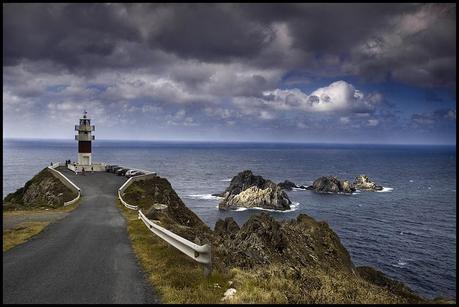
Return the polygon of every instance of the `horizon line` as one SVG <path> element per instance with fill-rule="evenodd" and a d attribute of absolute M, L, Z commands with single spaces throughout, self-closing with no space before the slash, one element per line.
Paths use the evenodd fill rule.
<path fill-rule="evenodd" d="M 252 141 L 248 140 L 235 141 L 227 140 L 229 141 L 213 140 L 188 140 L 178 139 L 165 140 L 143 139 L 123 139 L 106 138 L 100 139 L 94 141 L 114 141 L 137 142 L 146 142 L 171 143 L 175 142 L 180 143 L 224 143 L 247 144 L 251 143 L 262 144 L 287 144 L 310 145 L 388 145 L 411 146 L 456 146 L 456 143 L 351 143 L 329 142 L 306 142 L 284 141 L 262 141 L 256 140 Z M 73 139 L 67 138 L 47 138 L 25 137 L 3 137 L 3 140 L 40 140 L 69 141 L 73 141 Z"/>

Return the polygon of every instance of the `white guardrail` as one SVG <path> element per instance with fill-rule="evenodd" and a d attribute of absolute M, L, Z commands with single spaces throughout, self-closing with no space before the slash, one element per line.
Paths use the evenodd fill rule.
<path fill-rule="evenodd" d="M 151 177 L 156 176 L 156 173 L 152 172 L 148 172 L 147 174 L 143 175 L 135 176 L 128 179 L 118 190 L 118 196 L 122 204 L 126 207 L 132 210 L 138 210 L 138 206 L 134 206 L 129 204 L 123 200 L 122 196 L 124 192 L 129 186 L 131 184 L 136 181 L 144 180 Z"/>
<path fill-rule="evenodd" d="M 211 246 L 207 244 L 201 246 L 194 243 L 185 239 L 166 229 L 156 224 L 150 220 L 139 209 L 138 214 L 139 212 L 138 218 L 142 220 L 149 230 L 158 236 L 169 244 L 176 248 L 183 253 L 199 263 L 204 264 L 204 273 L 207 277 L 211 272 Z"/>
<path fill-rule="evenodd" d="M 52 163 L 52 165 L 47 167 L 50 169 L 52 174 L 58 179 L 66 186 L 77 193 L 77 195 L 74 199 L 67 202 L 64 202 L 64 207 L 72 204 L 79 200 L 81 196 L 81 192 L 79 187 L 77 186 L 64 175 L 60 172 L 55 169 L 56 168 L 60 166 L 65 166 L 65 163 L 61 163 L 57 162 L 58 163 Z"/>
<path fill-rule="evenodd" d="M 126 207 L 132 210 L 138 210 L 138 214 L 138 218 L 142 220 L 149 230 L 174 247 L 197 262 L 204 265 L 204 275 L 209 276 L 212 270 L 211 263 L 211 246 L 207 244 L 200 246 L 156 224 L 147 218 L 137 206 L 131 205 L 123 200 L 122 195 L 129 185 L 136 181 L 144 180 L 156 175 L 156 173 L 151 172 L 145 175 L 135 176 L 128 179 L 118 190 L 118 196 L 122 204 Z"/>

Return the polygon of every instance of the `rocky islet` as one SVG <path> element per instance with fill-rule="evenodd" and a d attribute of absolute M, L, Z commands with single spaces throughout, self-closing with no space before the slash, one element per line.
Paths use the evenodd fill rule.
<path fill-rule="evenodd" d="M 225 210 L 243 208 L 258 208 L 280 210 L 289 210 L 291 202 L 287 194 L 283 191 L 281 187 L 276 184 L 272 181 L 259 176 L 254 175 L 251 170 L 246 170 L 233 177 L 228 188 L 222 193 L 216 194 L 224 199 L 219 203 L 219 209 Z"/>

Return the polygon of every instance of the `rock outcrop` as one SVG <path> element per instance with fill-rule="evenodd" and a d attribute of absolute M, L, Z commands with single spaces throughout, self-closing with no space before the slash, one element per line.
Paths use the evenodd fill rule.
<path fill-rule="evenodd" d="M 319 178 L 314 181 L 312 186 L 307 187 L 308 190 L 312 190 L 316 192 L 327 193 L 353 193 L 356 189 L 353 184 L 346 180 L 341 181 L 337 177 L 333 176 L 324 176 Z"/>
<path fill-rule="evenodd" d="M 68 188 L 58 179 L 54 176 L 48 168 L 45 168 L 36 175 L 24 185 L 24 187 L 20 188 L 15 192 L 8 194 L 3 201 L 3 209 L 6 210 L 40 208 L 38 207 L 55 208 L 63 206 L 65 202 L 72 200 L 78 195 Z"/>
<path fill-rule="evenodd" d="M 277 221 L 265 212 L 252 215 L 242 227 L 228 226 L 236 223 L 232 218 L 217 221 L 212 243 L 213 248 L 213 266 L 219 270 L 226 271 L 236 268 L 262 279 L 288 280 L 300 287 L 295 289 L 295 294 L 287 291 L 290 296 L 291 302 L 315 302 L 314 295 L 310 298 L 311 291 L 328 295 L 356 303 L 362 302 L 423 303 L 428 302 L 402 283 L 385 276 L 382 272 L 370 267 L 355 267 L 348 252 L 341 242 L 337 234 L 330 228 L 326 222 L 316 220 L 305 214 L 300 214 L 295 220 Z M 331 293 L 327 291 L 331 286 L 337 293 Z M 338 283 L 340 288 L 334 288 Z M 353 293 L 351 298 L 346 297 Z"/>
<path fill-rule="evenodd" d="M 214 233 L 219 236 L 229 236 L 233 235 L 238 232 L 240 228 L 237 223 L 236 223 L 232 217 L 228 217 L 224 220 L 220 219 L 217 221 L 214 229 Z"/>
<path fill-rule="evenodd" d="M 293 190 L 293 188 L 304 189 L 306 189 L 306 187 L 302 185 L 300 186 L 288 180 L 283 181 L 285 182 L 278 183 L 278 185 L 281 189 L 289 191 Z"/>
<path fill-rule="evenodd" d="M 289 210 L 291 202 L 286 193 L 280 187 L 270 180 L 267 180 L 260 176 L 256 176 L 249 170 L 245 170 L 232 179 L 228 188 L 222 193 L 218 195 L 224 198 L 219 205 L 219 209 L 224 209 L 251 208 L 257 207 L 266 209 L 283 210 Z"/>
<path fill-rule="evenodd" d="M 383 189 L 383 187 L 378 185 L 369 179 L 368 176 L 364 175 L 360 175 L 356 177 L 354 183 L 353 183 L 355 188 L 361 190 L 377 191 Z"/>
<path fill-rule="evenodd" d="M 214 245 L 216 247 L 214 256 L 223 264 L 228 267 L 252 268 L 259 265 L 278 264 L 286 263 L 290 266 L 309 266 L 314 267 L 318 266 L 324 269 L 337 269 L 351 272 L 354 268 L 348 252 L 340 242 L 339 238 L 325 222 L 318 222 L 305 214 L 301 214 L 294 220 L 280 222 L 263 212 L 251 216 L 247 222 L 238 230 L 233 228 L 231 236 L 221 235 L 222 231 L 217 231 L 224 222 L 221 220 L 217 220 Z"/>
<path fill-rule="evenodd" d="M 294 188 L 297 188 L 297 185 L 294 183 L 288 180 L 283 181 L 285 182 L 278 183 L 278 186 L 282 189 L 290 191 Z"/>
<path fill-rule="evenodd" d="M 193 212 L 186 206 L 177 194 L 167 179 L 157 176 L 148 179 L 134 182 L 125 191 L 123 198 L 126 202 L 132 205 L 137 205 L 148 218 L 152 220 L 158 221 L 160 225 L 189 240 L 194 241 L 197 237 L 203 243 L 207 241 L 210 231 L 209 227 Z"/>

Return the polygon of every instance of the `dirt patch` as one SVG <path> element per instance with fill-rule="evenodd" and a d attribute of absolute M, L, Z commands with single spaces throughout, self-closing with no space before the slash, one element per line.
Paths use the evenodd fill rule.
<path fill-rule="evenodd" d="M 14 212 L 15 214 L 3 214 L 3 230 L 13 229 L 18 225 L 23 223 L 36 222 L 47 222 L 49 223 L 54 222 L 68 215 L 68 212 L 55 212 L 51 211 L 37 212 L 26 212 L 22 211 L 20 215 L 19 212 Z"/>

